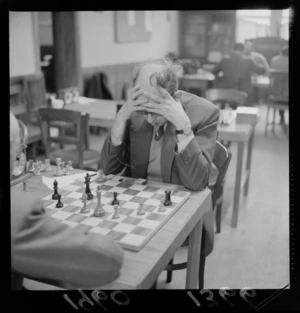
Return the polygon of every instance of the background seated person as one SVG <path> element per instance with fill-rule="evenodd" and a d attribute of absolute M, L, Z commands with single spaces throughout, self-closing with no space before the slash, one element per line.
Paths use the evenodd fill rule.
<path fill-rule="evenodd" d="M 216 76 L 216 80 L 214 84 L 214 88 L 231 88 L 243 91 L 249 94 L 245 105 L 253 105 L 253 90 L 251 80 L 251 75 L 256 73 L 257 74 L 262 74 L 266 73 L 266 69 L 263 67 L 257 64 L 250 58 L 244 56 L 244 45 L 241 43 L 237 43 L 233 45 L 233 46 L 229 56 L 222 59 L 211 72 Z"/>
<path fill-rule="evenodd" d="M 117 278 L 123 261 L 124 252 L 121 248 L 114 240 L 107 236 L 89 233 L 72 228 L 47 215 L 43 206 L 42 200 L 34 198 L 32 194 L 23 192 L 15 189 L 11 189 L 11 249 L 12 269 L 11 273 L 12 285 L 12 290 L 22 290 L 23 275 L 29 276 L 33 279 L 45 279 L 67 283 L 70 287 L 79 288 L 100 286 L 109 282 Z M 19 154 L 22 140 L 18 123 L 14 115 L 10 112 L 10 170 L 11 176 L 16 158 Z"/>
<path fill-rule="evenodd" d="M 270 67 L 268 62 L 264 55 L 256 51 L 255 52 L 255 47 L 251 41 L 245 41 L 244 50 L 244 55 L 247 57 L 249 57 L 258 65 L 265 68 L 265 73 L 268 74 L 270 70 Z"/>
<path fill-rule="evenodd" d="M 201 190 L 207 186 L 209 179 L 217 134 L 217 128 L 219 116 L 219 109 L 207 100 L 183 91 L 178 91 L 178 73 L 183 70 L 180 66 L 167 59 L 160 59 L 143 62 L 134 69 L 133 84 L 134 88 L 130 92 L 129 98 L 118 112 L 113 126 L 105 141 L 101 153 L 100 166 L 106 174 L 116 174 L 122 172 L 124 176 L 143 178 L 150 180 L 182 185 L 191 190 Z M 210 234 L 205 238 L 210 242 L 206 246 L 207 255 L 212 249 L 213 237 L 213 213 L 211 210 L 204 220 L 204 227 Z"/>
<path fill-rule="evenodd" d="M 278 70 L 287 73 L 289 72 L 289 49 L 288 45 L 283 45 L 279 54 L 279 55 L 274 56 L 271 61 L 271 69 Z M 283 123 L 285 122 L 284 115 L 284 110 L 279 110 L 280 118 L 280 122 Z"/>

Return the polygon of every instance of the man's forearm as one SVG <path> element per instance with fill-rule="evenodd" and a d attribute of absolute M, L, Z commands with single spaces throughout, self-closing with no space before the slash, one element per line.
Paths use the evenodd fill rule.
<path fill-rule="evenodd" d="M 117 116 L 111 130 L 111 141 L 114 146 L 117 146 L 121 144 L 123 140 L 126 126 L 126 121 L 122 116 L 121 111 Z"/>

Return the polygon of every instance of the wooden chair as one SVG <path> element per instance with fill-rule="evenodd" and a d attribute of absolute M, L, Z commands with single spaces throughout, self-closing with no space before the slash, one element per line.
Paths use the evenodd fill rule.
<path fill-rule="evenodd" d="M 53 163 L 55 163 L 58 157 L 67 163 L 70 159 L 75 167 L 83 169 L 88 169 L 93 165 L 97 163 L 99 167 L 100 157 L 100 151 L 92 150 L 89 147 L 89 114 L 78 112 L 70 110 L 47 108 L 42 108 L 38 110 L 38 114 L 46 156 Z M 57 136 L 52 135 L 50 131 L 53 122 L 64 122 L 74 126 L 74 131 L 71 135 L 61 134 Z M 75 145 L 75 149 L 68 148 L 52 150 L 51 145 L 52 143 L 67 144 Z"/>
<path fill-rule="evenodd" d="M 267 135 L 268 127 L 270 125 L 272 125 L 272 131 L 274 131 L 274 125 L 282 125 L 275 122 L 276 114 L 276 110 L 282 110 L 286 111 L 289 107 L 289 74 L 285 72 L 270 70 L 270 95 L 267 104 L 267 112 L 265 128 L 265 135 Z M 272 122 L 269 122 L 269 117 L 270 109 L 273 109 L 273 118 Z"/>
<path fill-rule="evenodd" d="M 215 88 L 211 88 L 206 91 L 206 99 L 217 105 L 222 109 L 224 108 L 226 104 L 227 104 L 234 109 L 235 109 L 239 106 L 244 106 L 245 103 L 248 96 L 246 92 L 240 91 L 235 89 Z"/>
<path fill-rule="evenodd" d="M 44 75 L 41 71 L 41 73 L 31 76 L 26 77 L 25 80 L 25 93 L 27 105 L 27 109 L 31 114 L 31 122 L 34 123 L 38 123 L 37 116 L 37 112 L 39 108 L 48 106 L 47 105 L 46 98 L 46 91 L 45 86 Z"/>
<path fill-rule="evenodd" d="M 216 232 L 220 234 L 221 228 L 221 218 L 222 200 L 224 181 L 225 176 L 232 156 L 231 152 L 217 140 L 213 160 L 213 162 L 216 166 L 218 170 L 218 175 L 216 181 L 214 185 L 209 187 L 212 191 L 212 204 L 215 212 L 216 220 Z M 172 258 L 168 265 L 165 269 L 167 272 L 167 283 L 171 282 L 172 278 L 172 271 L 179 270 L 187 268 L 187 262 L 174 264 Z M 201 255 L 200 259 L 199 274 L 199 289 L 203 289 L 204 279 L 204 273 L 205 263 L 206 257 Z"/>

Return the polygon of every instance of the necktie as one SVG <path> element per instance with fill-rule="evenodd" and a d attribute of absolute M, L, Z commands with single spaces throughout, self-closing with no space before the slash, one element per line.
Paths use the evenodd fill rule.
<path fill-rule="evenodd" d="M 164 132 L 164 127 L 163 125 L 159 127 L 158 128 L 155 133 L 155 139 L 156 141 L 161 140 L 159 139 L 163 136 Z"/>

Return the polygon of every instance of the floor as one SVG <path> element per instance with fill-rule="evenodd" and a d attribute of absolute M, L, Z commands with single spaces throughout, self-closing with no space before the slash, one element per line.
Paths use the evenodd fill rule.
<path fill-rule="evenodd" d="M 275 127 L 275 132 L 269 131 L 268 136 L 264 136 L 266 109 L 265 105 L 259 105 L 260 118 L 255 130 L 255 134 L 249 192 L 247 197 L 241 197 L 238 225 L 235 229 L 230 226 L 231 219 L 236 160 L 236 144 L 232 143 L 231 149 L 233 156 L 227 173 L 224 194 L 221 233 L 215 235 L 214 251 L 207 257 L 205 272 L 204 287 L 208 289 L 218 289 L 222 287 L 228 287 L 234 289 L 241 289 L 247 287 L 254 289 L 279 289 L 289 283 L 289 169 L 289 152 L 289 141 L 284 129 L 280 126 Z M 186 270 L 174 271 L 172 283 L 166 284 L 166 272 L 161 273 L 158 279 L 157 289 L 184 289 Z M 103 130 L 100 136 L 91 135 L 90 143 L 92 148 L 100 151 L 107 133 Z M 177 252 L 174 259 L 175 263 L 186 260 L 187 250 L 185 246 Z"/>

